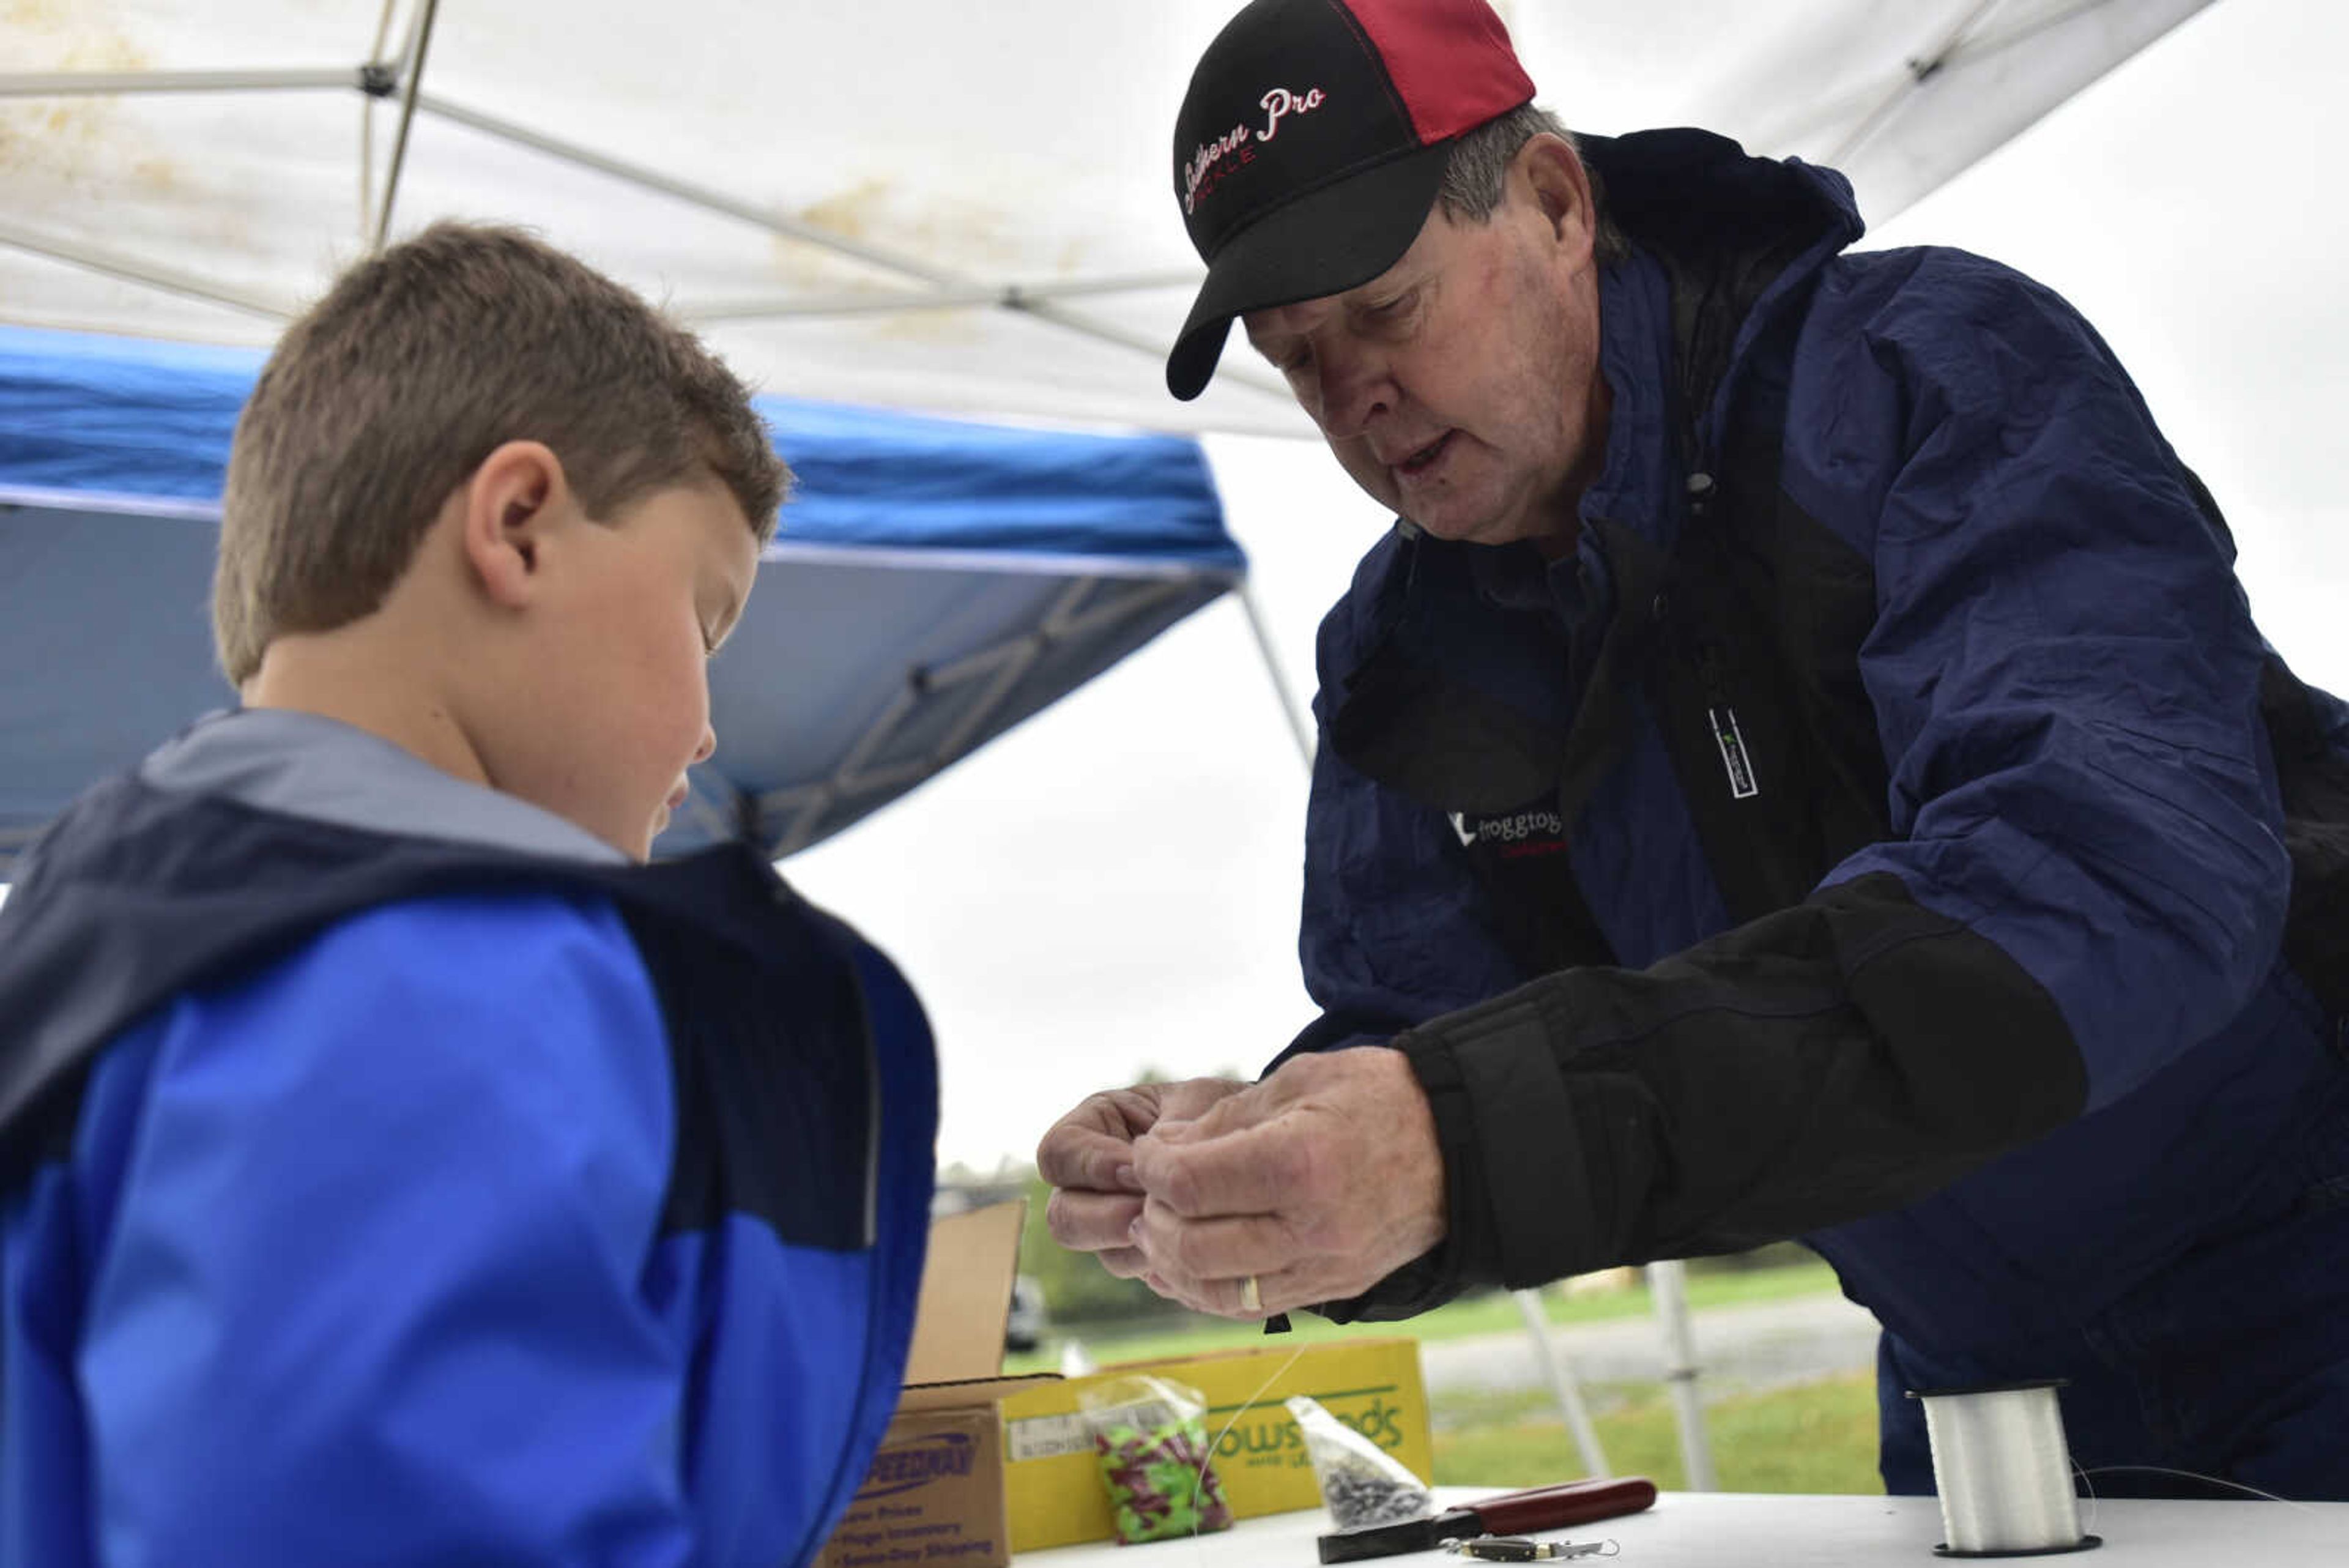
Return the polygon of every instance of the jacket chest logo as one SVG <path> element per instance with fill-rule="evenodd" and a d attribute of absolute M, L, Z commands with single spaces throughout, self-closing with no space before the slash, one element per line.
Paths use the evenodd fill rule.
<path fill-rule="evenodd" d="M 1556 808 L 1530 808 L 1502 815 L 1450 814 L 1449 821 L 1464 847 L 1481 847 L 1507 860 L 1561 852 L 1568 846 L 1565 823 Z"/>

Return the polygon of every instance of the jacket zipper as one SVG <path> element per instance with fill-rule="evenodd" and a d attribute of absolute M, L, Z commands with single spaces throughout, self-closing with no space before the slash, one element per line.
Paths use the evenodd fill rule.
<path fill-rule="evenodd" d="M 891 1258 L 880 1228 L 880 1191 L 883 1182 L 885 1113 L 882 1102 L 885 1082 L 877 1032 L 868 1011 L 864 1023 L 866 1072 L 870 1085 L 864 1203 L 864 1247 L 870 1261 L 866 1286 L 865 1342 L 860 1364 L 856 1394 L 851 1407 L 851 1436 L 874 1396 L 874 1371 L 888 1312 Z M 844 1450 L 822 1494 L 819 1515 L 834 1513 L 834 1525 L 853 1504 L 866 1478 L 863 1472 L 850 1476 Z M 812 1563 L 830 1537 L 816 1537 L 812 1533 L 787 1561 L 799 1568 Z M 844 1483 L 848 1493 L 833 1510 Z M 858 976 L 860 994 L 864 981 Z"/>
<path fill-rule="evenodd" d="M 1699 675 L 1703 687 L 1708 722 L 1723 764 L 1733 799 L 1749 799 L 1761 793 L 1733 708 L 1727 700 L 1719 644 L 1709 642 L 1701 645 L 1698 653 Z"/>
<path fill-rule="evenodd" d="M 1707 722 L 1724 767 L 1732 799 L 1743 800 L 1758 796 L 1759 787 L 1733 704 L 1728 701 L 1720 644 L 1705 640 L 1696 649 L 1698 671 L 1705 702 Z M 1718 489 L 1712 474 L 1700 470 L 1689 473 L 1685 486 L 1688 502 L 1688 526 L 1702 523 Z"/>

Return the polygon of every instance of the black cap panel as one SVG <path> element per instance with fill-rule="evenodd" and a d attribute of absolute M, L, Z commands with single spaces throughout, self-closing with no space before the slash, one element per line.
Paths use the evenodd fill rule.
<path fill-rule="evenodd" d="M 1333 0 L 1257 0 L 1218 36 L 1197 67 L 1176 128 L 1174 188 L 1194 247 L 1211 264 L 1225 243 L 1257 217 L 1334 180 L 1420 149 L 1418 139 L 1383 67 L 1348 14 Z"/>

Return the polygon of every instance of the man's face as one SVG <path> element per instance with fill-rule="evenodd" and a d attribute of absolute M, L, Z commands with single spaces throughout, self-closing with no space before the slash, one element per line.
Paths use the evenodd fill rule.
<path fill-rule="evenodd" d="M 1529 174 L 1527 151 L 1511 168 L 1506 199 L 1485 223 L 1456 223 L 1435 208 L 1409 251 L 1381 276 L 1346 293 L 1247 315 L 1242 322 L 1252 345 L 1280 371 L 1344 468 L 1366 492 L 1424 531 L 1443 538 L 1494 545 L 1522 539 L 1565 547 L 1576 535 L 1575 504 L 1603 449 L 1606 400 L 1598 369 L 1598 306 L 1585 184 L 1580 207 L 1543 194 L 1565 176 Z"/>
<path fill-rule="evenodd" d="M 540 674 L 532 683 L 530 712 L 515 716 L 534 743 L 510 749 L 499 785 L 566 816 L 633 857 L 642 859 L 686 794 L 685 769 L 714 752 L 707 673 L 709 658 L 739 618 L 756 576 L 759 547 L 739 504 L 721 486 L 707 483 L 667 487 L 569 535 L 560 588 L 545 639 L 532 650 Z M 510 776 L 515 766 L 528 769 L 528 778 Z"/>

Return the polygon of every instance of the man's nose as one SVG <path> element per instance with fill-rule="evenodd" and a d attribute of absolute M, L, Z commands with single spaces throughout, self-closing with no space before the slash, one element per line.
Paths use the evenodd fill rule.
<path fill-rule="evenodd" d="M 1351 348 L 1339 348 L 1324 354 L 1319 363 L 1320 403 L 1318 419 L 1326 435 L 1339 440 L 1361 435 L 1374 416 L 1393 411 L 1394 389 L 1381 357 Z"/>
<path fill-rule="evenodd" d="M 706 761 L 714 754 L 716 741 L 713 725 L 706 722 L 701 737 L 692 760 L 697 764 Z"/>

